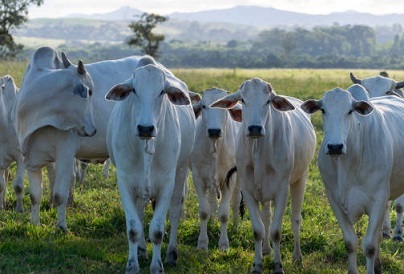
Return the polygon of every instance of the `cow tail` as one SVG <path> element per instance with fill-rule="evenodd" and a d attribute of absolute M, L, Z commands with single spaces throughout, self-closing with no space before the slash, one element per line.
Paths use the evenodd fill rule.
<path fill-rule="evenodd" d="M 246 207 L 245 202 L 243 195 L 243 192 L 241 190 L 241 199 L 239 207 L 239 213 L 242 220 L 244 219 L 245 211 Z"/>

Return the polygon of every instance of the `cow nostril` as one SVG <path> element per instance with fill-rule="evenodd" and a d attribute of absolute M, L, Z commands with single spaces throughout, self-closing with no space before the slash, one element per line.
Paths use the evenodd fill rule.
<path fill-rule="evenodd" d="M 249 137 L 258 137 L 263 136 L 262 131 L 262 126 L 254 125 L 252 125 L 248 127 Z"/>
<path fill-rule="evenodd" d="M 146 126 L 138 125 L 137 128 L 138 128 L 139 136 L 142 137 L 152 137 L 152 134 L 154 130 L 154 126 Z"/>
<path fill-rule="evenodd" d="M 343 144 L 328 144 L 327 147 L 330 155 L 337 155 L 342 154 Z"/>
<path fill-rule="evenodd" d="M 210 138 L 217 138 L 221 137 L 222 133 L 221 129 L 208 129 L 208 134 Z"/>

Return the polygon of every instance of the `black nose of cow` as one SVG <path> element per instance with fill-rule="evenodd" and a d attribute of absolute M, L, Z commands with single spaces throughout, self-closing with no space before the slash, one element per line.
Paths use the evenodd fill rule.
<path fill-rule="evenodd" d="M 342 150 L 343 148 L 343 144 L 328 144 L 327 146 L 328 150 L 328 154 L 331 155 L 339 155 L 343 154 Z"/>
<path fill-rule="evenodd" d="M 263 136 L 262 130 L 263 132 L 263 130 L 262 126 L 254 125 L 252 125 L 248 127 L 248 133 L 249 131 L 248 137 L 254 137 L 252 138 L 261 137 Z"/>
<path fill-rule="evenodd" d="M 144 138 L 149 138 L 153 137 L 154 126 L 145 126 L 139 125 L 138 124 L 137 129 L 138 127 L 139 137 Z"/>
<path fill-rule="evenodd" d="M 208 129 L 208 134 L 210 138 L 216 139 L 221 137 L 222 136 L 222 132 L 221 129 L 216 129 L 217 128 L 213 129 Z"/>

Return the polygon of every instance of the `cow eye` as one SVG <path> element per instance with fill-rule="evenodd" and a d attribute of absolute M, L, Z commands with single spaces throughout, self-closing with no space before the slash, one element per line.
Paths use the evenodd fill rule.
<path fill-rule="evenodd" d="M 162 90 L 160 94 L 160 96 L 164 94 L 165 94 L 165 90 Z"/>
<path fill-rule="evenodd" d="M 325 114 L 325 110 L 323 108 L 319 109 L 321 110 L 322 114 Z"/>
<path fill-rule="evenodd" d="M 244 99 L 241 99 L 241 101 L 244 105 L 245 103 Z"/>
<path fill-rule="evenodd" d="M 348 115 L 353 114 L 351 113 L 355 110 L 351 109 L 348 113 Z"/>
<path fill-rule="evenodd" d="M 272 100 L 268 100 L 266 103 L 266 105 L 269 105 L 271 101 Z"/>
<path fill-rule="evenodd" d="M 206 106 L 204 105 L 202 105 L 202 109 L 206 109 Z"/>
<path fill-rule="evenodd" d="M 135 95 L 136 93 L 136 91 L 133 87 L 132 91 Z"/>
<path fill-rule="evenodd" d="M 89 90 L 89 96 L 91 97 L 93 93 L 93 92 L 90 88 Z"/>

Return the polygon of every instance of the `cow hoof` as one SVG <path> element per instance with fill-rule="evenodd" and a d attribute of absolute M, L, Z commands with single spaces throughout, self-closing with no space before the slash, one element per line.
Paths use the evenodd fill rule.
<path fill-rule="evenodd" d="M 394 236 L 392 240 L 398 242 L 402 242 L 403 240 L 404 239 L 400 236 Z"/>
<path fill-rule="evenodd" d="M 170 266 L 176 266 L 177 259 L 178 255 L 178 251 L 177 248 L 172 248 L 167 251 L 167 255 L 165 261 L 166 264 Z"/>
<path fill-rule="evenodd" d="M 253 268 L 251 272 L 251 273 L 258 274 L 262 273 L 263 269 L 263 264 L 261 263 L 253 263 Z"/>
<path fill-rule="evenodd" d="M 66 226 L 62 225 L 57 225 L 57 230 L 60 231 L 65 234 L 68 234 L 68 230 Z"/>
<path fill-rule="evenodd" d="M 383 232 L 382 235 L 384 239 L 390 239 L 391 238 L 390 234 L 386 233 Z"/>
<path fill-rule="evenodd" d="M 276 274 L 284 274 L 284 272 L 282 264 L 279 262 L 278 262 L 274 264 L 274 271 L 271 273 Z"/>
<path fill-rule="evenodd" d="M 208 241 L 198 241 L 198 243 L 197 248 L 203 250 L 208 250 Z"/>
<path fill-rule="evenodd" d="M 157 274 L 164 273 L 164 268 L 162 262 L 159 260 L 154 266 L 153 263 L 150 267 L 150 273 L 153 274 Z"/>
<path fill-rule="evenodd" d="M 140 270 L 140 268 L 138 262 L 132 259 L 128 261 L 127 264 L 125 273 L 128 274 L 138 274 Z"/>

